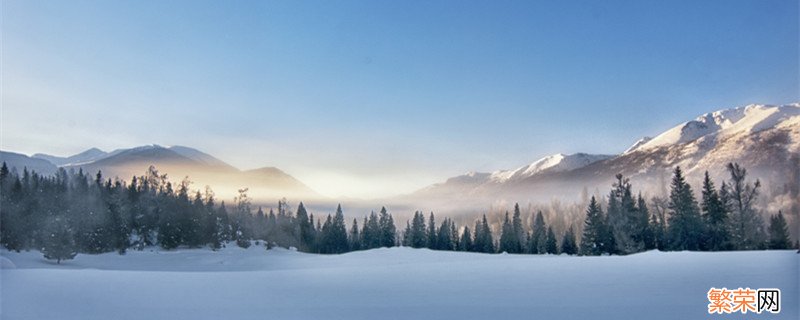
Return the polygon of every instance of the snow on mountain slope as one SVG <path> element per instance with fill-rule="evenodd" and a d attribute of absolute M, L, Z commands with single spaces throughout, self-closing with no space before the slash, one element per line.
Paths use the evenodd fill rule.
<path fill-rule="evenodd" d="M 643 137 L 636 142 L 630 147 L 623 152 L 623 154 L 626 154 L 631 152 L 637 149 L 643 145 L 647 143 L 653 139 L 652 137 Z"/>
<path fill-rule="evenodd" d="M 763 318 L 776 319 L 798 319 L 798 255 L 791 251 L 691 252 L 648 252 L 627 256 L 576 257 L 572 256 L 484 254 L 393 247 L 335 255 L 307 254 L 279 249 L 268 250 L 256 245 L 244 250 L 232 244 L 221 250 L 197 249 L 130 251 L 125 255 L 114 253 L 78 256 L 59 265 L 43 259 L 41 253 L 0 251 L 1 257 L 17 268 L 0 270 L 2 319 L 372 319 L 692 319 L 709 319 L 707 293 L 711 287 L 779 288 L 781 292 L 781 313 Z M 727 319 L 753 318 L 753 313 L 722 315 Z"/>
<path fill-rule="evenodd" d="M 599 161 L 605 160 L 614 157 L 611 155 L 594 155 L 582 153 L 567 155 L 560 153 L 559 154 L 551 155 L 538 160 L 533 163 L 514 170 L 496 171 L 489 176 L 490 180 L 497 183 L 501 183 L 509 181 L 524 179 L 542 173 L 552 173 L 568 171 L 577 169 Z"/>
<path fill-rule="evenodd" d="M 92 148 L 77 154 L 67 157 L 62 157 L 39 153 L 32 155 L 33 158 L 37 158 L 46 160 L 52 163 L 57 166 L 62 166 L 86 163 L 99 160 L 109 155 L 105 152 L 97 148 Z"/>
<path fill-rule="evenodd" d="M 755 104 L 703 114 L 694 120 L 683 123 L 668 130 L 647 142 L 629 149 L 626 153 L 634 151 L 644 151 L 661 147 L 688 143 L 703 137 L 713 135 L 719 138 L 738 133 L 755 133 L 775 126 L 786 119 L 800 115 L 800 103 L 779 106 Z"/>

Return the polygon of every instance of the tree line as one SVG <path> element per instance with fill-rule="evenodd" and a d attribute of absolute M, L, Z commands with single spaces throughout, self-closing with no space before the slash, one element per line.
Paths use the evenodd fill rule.
<path fill-rule="evenodd" d="M 68 172 L 62 168 L 54 176 L 43 176 L 25 169 L 21 174 L 9 171 L 4 162 L 0 174 L 0 242 L 8 250 L 40 250 L 49 259 L 70 259 L 78 253 L 93 254 L 116 251 L 123 255 L 127 250 L 158 246 L 168 250 L 180 247 L 209 247 L 216 250 L 232 243 L 245 248 L 255 243 L 271 246 L 294 247 L 303 252 L 332 254 L 383 247 L 402 246 L 443 250 L 491 253 L 564 254 L 577 255 L 628 254 L 649 250 L 729 250 L 784 249 L 792 247 L 785 219 L 780 211 L 771 217 L 768 229 L 754 206 L 761 183 L 746 181 L 746 170 L 735 164 L 728 164 L 730 179 L 721 183 L 719 191 L 706 173 L 699 202 L 679 167 L 675 169 L 668 200 L 653 199 L 649 207 L 641 195 L 634 196 L 630 181 L 619 174 L 608 196 L 605 211 L 594 196 L 589 203 L 583 225 L 570 226 L 559 235 L 546 222 L 541 211 L 537 212 L 530 226 L 523 225 L 519 204 L 514 205 L 513 213 L 506 212 L 498 238 L 494 235 L 485 215 L 471 226 L 458 227 L 449 217 L 437 224 L 433 211 L 427 217 L 418 210 L 401 233 L 385 207 L 364 217 L 361 223 L 355 218 L 348 228 L 340 205 L 332 216 L 316 217 L 301 202 L 293 213 L 285 199 L 278 202 L 277 210 L 254 209 L 246 189 L 242 189 L 232 203 L 217 202 L 212 189 L 191 192 L 188 178 L 174 185 L 152 165 L 143 176 L 134 176 L 130 182 L 105 178 L 100 171 L 91 177 L 81 170 Z"/>

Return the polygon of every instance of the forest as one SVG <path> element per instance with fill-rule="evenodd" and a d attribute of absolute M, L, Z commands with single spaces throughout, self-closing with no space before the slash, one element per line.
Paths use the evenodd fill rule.
<path fill-rule="evenodd" d="M 433 211 L 427 215 L 417 210 L 401 232 L 386 207 L 347 224 L 340 204 L 333 215 L 316 218 L 301 202 L 293 212 L 285 198 L 279 201 L 276 210 L 255 209 L 245 187 L 232 203 L 218 202 L 210 186 L 201 191 L 190 189 L 191 183 L 188 177 L 175 185 L 152 165 L 143 176 L 133 176 L 130 182 L 107 178 L 100 171 L 93 175 L 61 169 L 53 176 L 44 176 L 26 169 L 21 173 L 10 171 L 4 162 L 0 170 L 0 243 L 8 250 L 40 250 L 46 258 L 60 261 L 73 258 L 78 254 L 96 254 L 115 251 L 120 254 L 153 246 L 165 249 L 206 247 L 215 250 L 228 245 L 296 248 L 304 252 L 330 254 L 395 246 L 490 253 L 594 255 L 624 255 L 655 249 L 664 251 L 683 250 L 706 251 L 780 249 L 798 248 L 798 242 L 792 246 L 786 220 L 781 212 L 771 214 L 767 225 L 755 205 L 759 193 L 760 181 L 747 181 L 747 170 L 734 163 L 728 164 L 729 180 L 721 182 L 719 189 L 706 173 L 698 198 L 679 167 L 674 170 L 667 199 L 654 198 L 648 203 L 641 194 L 636 195 L 629 180 L 618 174 L 608 195 L 601 200 L 593 196 L 586 207 L 584 222 L 555 231 L 540 211 L 530 217 L 531 223 L 524 223 L 519 205 L 515 203 L 513 212 L 506 211 L 501 224 L 493 229 L 485 214 L 471 225 L 458 226 L 450 217 L 437 222 Z"/>

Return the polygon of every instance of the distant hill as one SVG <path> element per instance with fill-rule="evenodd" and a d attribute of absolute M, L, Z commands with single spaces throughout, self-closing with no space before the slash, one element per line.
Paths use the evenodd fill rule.
<path fill-rule="evenodd" d="M 210 155 L 193 148 L 181 146 L 164 147 L 156 145 L 149 145 L 126 149 L 119 149 L 109 152 L 93 148 L 72 156 L 60 157 L 36 153 L 36 159 L 19 154 L 3 152 L 3 159 L 16 166 L 27 166 L 45 174 L 53 174 L 59 166 L 69 170 L 81 169 L 94 176 L 99 170 L 107 178 L 117 178 L 129 181 L 135 176 L 142 176 L 152 164 L 161 173 L 166 173 L 172 182 L 179 182 L 187 176 L 192 183 L 192 189 L 203 190 L 206 185 L 210 186 L 221 200 L 228 200 L 236 194 L 239 189 L 248 188 L 250 197 L 260 201 L 272 201 L 285 197 L 292 199 L 310 201 L 316 199 L 323 199 L 320 195 L 290 175 L 277 168 L 271 167 L 245 171 L 240 170 Z"/>

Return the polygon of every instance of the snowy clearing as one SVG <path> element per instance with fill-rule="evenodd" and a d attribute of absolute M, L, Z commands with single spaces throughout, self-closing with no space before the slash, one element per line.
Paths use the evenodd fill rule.
<path fill-rule="evenodd" d="M 495 255 L 402 248 L 381 249 L 326 256 L 254 246 L 248 249 L 232 247 L 216 252 L 205 249 L 129 251 L 124 257 L 113 253 L 98 255 L 81 255 L 60 265 L 44 260 L 39 252 L 0 252 L 3 269 L 0 273 L 0 319 L 11 319 L 488 319 L 540 318 L 547 319 L 708 319 L 706 294 L 710 287 L 780 288 L 782 292 L 781 314 L 747 314 L 748 318 L 798 319 L 798 263 L 800 256 L 793 251 L 709 252 L 648 252 L 630 256 L 590 257 L 512 255 Z M 729 314 L 717 318 L 745 318 L 740 314 Z"/>

